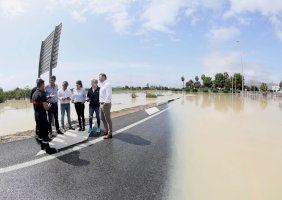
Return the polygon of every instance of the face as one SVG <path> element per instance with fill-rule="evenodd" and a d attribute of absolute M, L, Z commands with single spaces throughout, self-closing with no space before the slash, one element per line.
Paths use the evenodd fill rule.
<path fill-rule="evenodd" d="M 45 84 L 44 83 L 42 84 L 41 85 L 39 88 L 40 91 L 44 91 L 45 89 Z"/>
<path fill-rule="evenodd" d="M 50 78 L 49 84 L 50 83 L 52 85 L 56 84 L 55 83 L 55 79 Z"/>
<path fill-rule="evenodd" d="M 76 84 L 76 88 L 79 90 L 81 87 L 79 84 Z"/>
<path fill-rule="evenodd" d="M 104 82 L 105 80 L 104 76 L 100 75 L 99 76 L 99 80 L 100 82 Z"/>
<path fill-rule="evenodd" d="M 67 89 L 68 85 L 64 83 L 63 82 L 62 87 L 64 90 Z"/>
<path fill-rule="evenodd" d="M 92 88 L 97 88 L 97 83 L 93 82 L 91 82 Z"/>

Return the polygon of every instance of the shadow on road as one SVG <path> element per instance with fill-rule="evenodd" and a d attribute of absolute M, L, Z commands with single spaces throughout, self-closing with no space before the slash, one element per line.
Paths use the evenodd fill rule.
<path fill-rule="evenodd" d="M 61 160 L 61 161 L 74 166 L 84 166 L 89 165 L 90 162 L 88 160 L 80 159 L 79 157 L 80 153 L 79 151 L 75 151 L 71 153 L 57 158 L 60 160 Z"/>
<path fill-rule="evenodd" d="M 114 139 L 117 139 L 122 141 L 128 143 L 136 145 L 144 146 L 152 144 L 151 143 L 151 142 L 139 136 L 130 134 L 128 133 L 121 133 L 123 134 L 119 134 L 115 136 L 114 135 Z"/>

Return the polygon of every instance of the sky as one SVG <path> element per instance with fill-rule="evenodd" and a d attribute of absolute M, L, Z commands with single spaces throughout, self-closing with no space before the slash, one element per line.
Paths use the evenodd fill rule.
<path fill-rule="evenodd" d="M 90 80 L 97 77 L 102 72 L 106 73 L 112 86 L 144 86 L 148 83 L 152 85 L 162 85 L 172 87 L 181 87 L 180 77 L 184 76 L 186 80 L 193 79 L 197 75 L 206 74 L 211 76 L 218 72 L 225 72 L 233 73 L 242 71 L 241 58 L 242 55 L 243 71 L 247 81 L 254 80 L 279 83 L 282 79 L 282 0 L 277 0 L 0 0 L 0 87 L 9 90 L 17 87 L 34 86 L 38 71 L 40 44 L 61 21 L 63 25 L 60 46 L 58 64 L 53 73 L 57 76 L 58 84 L 67 79 L 72 87 L 76 80 L 82 80 L 85 86 L 90 85 Z M 44 74 L 42 78 L 47 79 L 48 74 Z"/>

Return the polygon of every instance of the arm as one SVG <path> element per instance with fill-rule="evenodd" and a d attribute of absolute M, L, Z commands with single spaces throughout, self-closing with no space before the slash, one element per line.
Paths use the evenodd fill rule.
<path fill-rule="evenodd" d="M 111 85 L 107 85 L 106 90 L 106 98 L 105 98 L 107 102 L 105 103 L 110 103 L 111 102 L 112 94 L 112 89 Z"/>
<path fill-rule="evenodd" d="M 59 89 L 58 94 L 58 99 L 61 101 L 65 99 L 62 97 L 62 94 Z"/>
<path fill-rule="evenodd" d="M 52 105 L 46 102 L 43 102 L 43 106 L 46 111 L 48 111 L 51 106 Z"/>

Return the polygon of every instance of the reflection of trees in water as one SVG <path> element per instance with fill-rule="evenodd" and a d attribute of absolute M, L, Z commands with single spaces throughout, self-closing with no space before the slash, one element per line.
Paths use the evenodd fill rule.
<path fill-rule="evenodd" d="M 223 95 L 215 95 L 213 99 L 214 99 L 214 107 L 216 111 L 221 112 L 226 112 L 228 111 L 231 104 L 231 99 L 229 97 L 231 96 Z"/>
<path fill-rule="evenodd" d="M 225 94 L 204 94 L 200 95 L 201 94 L 194 96 L 186 96 L 186 101 L 194 103 L 196 106 L 200 106 L 202 109 L 207 108 L 214 106 L 214 109 L 219 112 L 228 112 L 229 108 L 230 109 L 234 112 L 242 112 L 244 109 L 244 100 L 241 96 L 237 95 L 231 96 L 233 95 Z M 200 102 L 201 99 L 201 104 Z"/>
<path fill-rule="evenodd" d="M 1 103 L 0 106 L 0 112 L 3 112 L 7 110 L 11 110 L 24 109 L 31 109 L 32 107 L 31 103 L 29 101 L 21 100 L 14 100 L 16 101 L 12 100 L 14 101 L 8 101 L 4 103 Z"/>
<path fill-rule="evenodd" d="M 240 96 L 236 96 L 236 95 L 232 98 L 234 98 L 232 103 L 232 107 L 234 112 L 242 112 L 244 109 L 244 98 Z"/>
<path fill-rule="evenodd" d="M 264 109 L 262 110 L 266 109 L 268 104 L 267 99 L 266 97 L 262 97 L 260 101 L 260 105 L 261 109 Z"/>
<path fill-rule="evenodd" d="M 212 106 L 211 97 L 209 94 L 205 94 L 207 95 L 202 95 L 202 99 L 201 108 L 208 108 Z"/>

